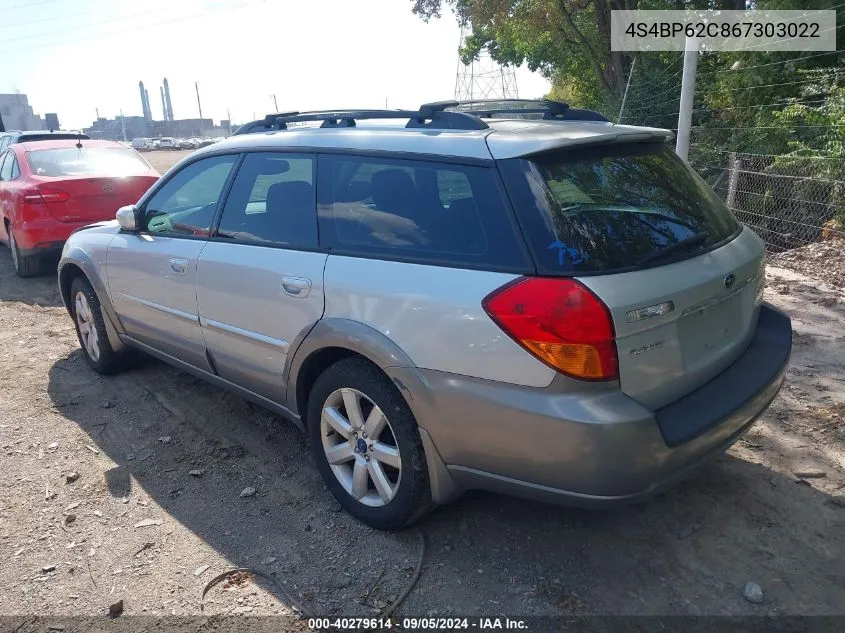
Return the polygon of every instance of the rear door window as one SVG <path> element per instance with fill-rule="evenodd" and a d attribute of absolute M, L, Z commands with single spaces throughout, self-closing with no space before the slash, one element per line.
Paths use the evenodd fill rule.
<path fill-rule="evenodd" d="M 709 186 L 666 145 L 653 143 L 587 147 L 538 155 L 530 158 L 501 161 L 502 172 L 540 269 L 544 274 L 574 274 L 624 271 L 662 264 L 694 256 L 722 244 L 738 233 L 740 226 Z"/>
<path fill-rule="evenodd" d="M 370 256 L 407 261 L 524 272 L 529 266 L 504 198 L 496 170 L 491 167 L 387 158 L 360 157 L 347 155 L 321 155 L 318 162 L 318 212 L 321 244 L 340 254 Z"/>

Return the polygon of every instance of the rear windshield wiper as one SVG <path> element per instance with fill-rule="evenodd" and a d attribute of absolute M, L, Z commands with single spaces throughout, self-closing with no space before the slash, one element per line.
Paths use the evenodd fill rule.
<path fill-rule="evenodd" d="M 666 246 L 644 257 L 637 262 L 638 265 L 649 263 L 666 257 L 683 250 L 701 245 L 710 237 L 706 232 L 699 232 L 672 244 Z"/>

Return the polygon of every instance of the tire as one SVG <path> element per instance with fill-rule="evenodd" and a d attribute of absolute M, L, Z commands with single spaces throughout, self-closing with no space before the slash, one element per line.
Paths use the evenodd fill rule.
<path fill-rule="evenodd" d="M 307 420 L 312 455 L 326 484 L 340 505 L 352 516 L 376 529 L 395 530 L 407 526 L 429 512 L 432 507 L 430 486 L 424 450 L 415 419 L 403 397 L 385 375 L 376 367 L 362 358 L 347 358 L 327 368 L 316 380 L 309 394 Z M 348 413 L 347 402 L 357 402 L 361 416 Z M 386 421 L 380 425 L 378 414 L 372 415 L 377 406 Z M 330 465 L 327 452 L 333 455 L 334 464 Z M 373 431 L 366 437 L 366 429 Z"/>
<path fill-rule="evenodd" d="M 9 247 L 12 253 L 13 264 L 16 274 L 20 277 L 25 278 L 37 276 L 41 268 L 41 260 L 36 256 L 22 256 L 14 236 L 11 226 L 7 226 L 7 231 L 9 242 Z"/>
<path fill-rule="evenodd" d="M 79 276 L 74 279 L 71 286 L 70 301 L 71 309 L 81 349 L 86 362 L 95 372 L 105 375 L 111 375 L 119 372 L 126 368 L 128 364 L 129 357 L 126 351 L 117 352 L 111 347 L 100 303 L 95 291 L 87 278 L 83 276 Z M 89 337 L 89 333 L 93 333 L 94 337 L 93 342 Z"/>

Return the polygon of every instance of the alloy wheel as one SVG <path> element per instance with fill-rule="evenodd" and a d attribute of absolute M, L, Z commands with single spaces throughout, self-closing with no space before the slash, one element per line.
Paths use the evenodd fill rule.
<path fill-rule="evenodd" d="M 80 335 L 85 349 L 91 359 L 95 362 L 99 360 L 100 353 L 98 335 L 92 312 L 86 296 L 82 291 L 76 293 L 75 302 L 75 314 Z"/>
<path fill-rule="evenodd" d="M 349 388 L 341 388 L 330 394 L 322 407 L 320 426 L 323 450 L 332 472 L 347 493 L 362 504 L 373 507 L 384 507 L 396 496 L 401 478 L 401 459 L 395 436 L 387 418 L 378 406 L 362 392 Z"/>

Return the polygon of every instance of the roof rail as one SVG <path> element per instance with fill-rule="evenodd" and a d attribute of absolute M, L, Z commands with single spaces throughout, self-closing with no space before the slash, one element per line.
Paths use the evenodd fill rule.
<path fill-rule="evenodd" d="M 472 114 L 461 112 L 449 111 L 445 109 L 457 105 L 455 101 L 446 101 L 424 104 L 418 111 L 404 110 L 387 110 L 371 109 L 270 113 L 264 118 L 243 125 L 233 134 L 237 135 L 287 129 L 288 123 L 322 121 L 320 127 L 327 128 L 356 127 L 356 121 L 371 119 L 407 119 L 406 128 L 454 129 L 459 130 L 482 130 L 488 128 L 487 124 Z"/>
<path fill-rule="evenodd" d="M 567 103 L 544 99 L 486 99 L 455 102 L 454 108 L 460 112 L 470 113 L 481 118 L 494 118 L 501 115 L 528 114 L 541 114 L 543 120 L 569 120 L 607 122 L 607 118 L 597 112 L 584 109 L 571 108 Z"/>

